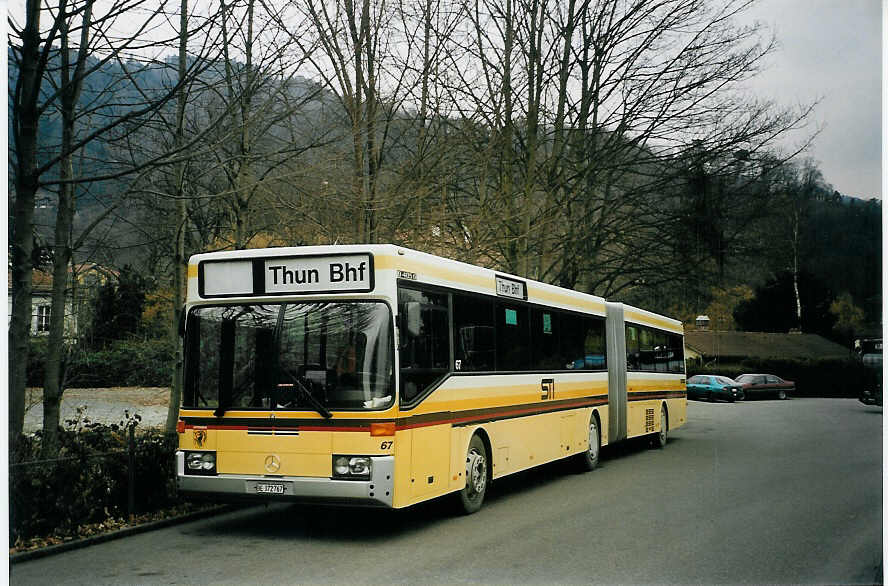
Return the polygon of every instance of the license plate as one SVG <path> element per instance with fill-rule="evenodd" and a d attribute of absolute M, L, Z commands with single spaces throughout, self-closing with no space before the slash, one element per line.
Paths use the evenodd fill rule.
<path fill-rule="evenodd" d="M 257 494 L 285 494 L 285 485 L 281 483 L 256 483 L 255 490 Z"/>

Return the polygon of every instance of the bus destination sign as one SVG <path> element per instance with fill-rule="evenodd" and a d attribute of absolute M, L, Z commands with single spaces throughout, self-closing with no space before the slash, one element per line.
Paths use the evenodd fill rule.
<path fill-rule="evenodd" d="M 496 290 L 497 295 L 522 300 L 527 300 L 527 290 L 525 282 L 498 275 L 495 276 Z"/>
<path fill-rule="evenodd" d="M 270 294 L 324 292 L 370 291 L 372 287 L 372 265 L 369 253 L 319 257 L 293 257 L 264 259 L 264 276 L 265 292 Z"/>
<path fill-rule="evenodd" d="M 205 297 L 223 297 L 321 293 L 368 292 L 374 290 L 373 257 L 368 253 L 349 254 L 285 257 L 268 257 L 257 259 L 245 259 L 202 262 L 200 269 L 200 294 Z"/>

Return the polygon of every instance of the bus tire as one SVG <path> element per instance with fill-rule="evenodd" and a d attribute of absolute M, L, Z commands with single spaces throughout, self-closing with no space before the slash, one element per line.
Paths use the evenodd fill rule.
<path fill-rule="evenodd" d="M 460 507 L 463 513 L 470 514 L 477 512 L 482 506 L 489 481 L 489 456 L 484 442 L 479 435 L 475 434 L 471 439 L 468 446 L 466 458 L 466 480 L 465 487 L 458 494 Z"/>
<path fill-rule="evenodd" d="M 595 413 L 590 415 L 589 429 L 589 448 L 584 452 L 577 455 L 577 461 L 580 470 L 585 472 L 594 470 L 598 466 L 600 455 L 601 442 L 600 425 L 597 417 Z"/>
<path fill-rule="evenodd" d="M 666 446 L 668 438 L 668 418 L 665 404 L 661 408 L 660 419 L 661 427 L 660 431 L 653 436 L 652 441 L 653 447 L 660 449 Z"/>

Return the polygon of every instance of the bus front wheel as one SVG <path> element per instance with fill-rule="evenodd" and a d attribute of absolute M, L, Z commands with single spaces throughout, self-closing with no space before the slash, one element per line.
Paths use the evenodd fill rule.
<path fill-rule="evenodd" d="M 469 444 L 466 457 L 466 481 L 465 486 L 458 494 L 461 507 L 464 513 L 469 514 L 476 512 L 481 508 L 488 485 L 488 465 L 489 459 L 486 447 L 480 436 L 476 434 L 472 438 Z"/>

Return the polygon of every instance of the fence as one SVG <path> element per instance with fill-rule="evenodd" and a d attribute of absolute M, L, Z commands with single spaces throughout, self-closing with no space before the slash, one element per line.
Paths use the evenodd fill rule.
<path fill-rule="evenodd" d="M 94 424 L 61 431 L 59 457 L 50 459 L 36 459 L 40 445 L 40 434 L 22 436 L 11 459 L 9 484 L 10 490 L 10 543 L 45 536 L 70 536 L 82 525 L 102 522 L 112 518 L 119 519 L 172 506 L 177 503 L 173 459 L 176 440 L 158 431 L 137 432 L 136 421 L 122 426 Z"/>

